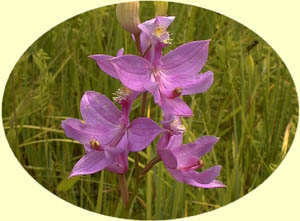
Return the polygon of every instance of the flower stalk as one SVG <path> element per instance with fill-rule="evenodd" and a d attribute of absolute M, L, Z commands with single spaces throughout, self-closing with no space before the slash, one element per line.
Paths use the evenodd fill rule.
<path fill-rule="evenodd" d="M 139 56 L 142 56 L 143 55 L 142 52 L 141 46 L 140 33 L 134 35 L 136 46 L 137 51 Z"/>
<path fill-rule="evenodd" d="M 121 194 L 123 202 L 124 202 L 125 208 L 128 208 L 129 206 L 129 200 L 128 189 L 127 185 L 126 178 L 125 174 L 117 174 L 119 182 Z"/>
<path fill-rule="evenodd" d="M 212 188 L 225 187 L 225 185 L 216 179 L 220 172 L 221 166 L 217 165 L 202 171 L 198 171 L 204 164 L 201 158 L 212 149 L 214 145 L 218 142 L 219 138 L 214 136 L 202 136 L 191 143 L 183 144 L 183 137 L 186 129 L 181 122 L 181 117 L 191 117 L 193 113 L 191 108 L 181 99 L 181 95 L 191 95 L 207 91 L 213 83 L 213 71 L 208 71 L 199 74 L 207 61 L 209 40 L 195 41 L 184 44 L 164 55 L 162 50 L 171 43 L 170 33 L 166 30 L 176 17 L 172 16 L 160 16 L 167 13 L 168 2 L 155 2 L 157 17 L 140 24 L 139 15 L 139 2 L 130 2 L 117 5 L 116 12 L 117 18 L 121 26 L 131 34 L 135 42 L 137 55 L 124 55 L 124 48 L 119 49 L 116 56 L 97 54 L 90 56 L 102 70 L 115 79 L 120 80 L 123 86 L 114 95 L 113 101 L 121 106 L 120 111 L 111 100 L 102 94 L 92 91 L 86 91 L 80 102 L 80 110 L 84 123 L 78 119 L 69 118 L 62 122 L 62 126 L 67 136 L 80 142 L 85 147 L 85 155 L 76 163 L 69 177 L 96 173 L 104 169 L 117 174 L 122 199 L 126 209 L 125 213 L 128 214 L 137 194 L 142 180 L 145 176 L 158 162 L 162 161 L 170 174 L 179 182 L 183 182 L 192 186 L 203 188 Z M 139 157 L 138 152 L 147 148 L 160 133 L 156 149 L 158 155 L 146 163 L 144 168 L 139 168 Z M 154 101 L 162 109 L 163 119 L 160 126 L 150 119 L 150 103 L 148 107 L 146 116 L 147 96 L 148 92 L 153 95 Z M 128 152 L 134 152 L 135 183 L 133 192 L 129 193 L 125 175 L 128 170 Z M 141 94 L 139 117 L 130 122 L 130 114 L 133 102 Z M 151 185 L 151 174 L 146 185 Z M 150 160 L 150 148 L 147 152 Z M 147 191 L 147 197 L 152 194 Z"/>
<path fill-rule="evenodd" d="M 149 162 L 144 168 L 141 172 L 139 178 L 140 179 L 142 179 L 147 172 L 152 169 L 153 166 L 157 163 L 161 161 L 161 160 L 160 156 L 157 156 L 150 161 Z"/>

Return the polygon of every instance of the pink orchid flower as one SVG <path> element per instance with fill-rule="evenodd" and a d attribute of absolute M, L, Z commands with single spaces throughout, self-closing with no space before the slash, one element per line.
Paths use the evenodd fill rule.
<path fill-rule="evenodd" d="M 122 108 L 122 112 L 105 96 L 93 91 L 86 91 L 81 100 L 80 110 L 84 123 L 81 120 L 70 118 L 62 122 L 62 126 L 67 136 L 80 142 L 85 148 L 85 155 L 77 162 L 72 171 L 70 177 L 78 175 L 90 174 L 106 169 L 115 173 L 124 174 L 128 169 L 128 151 L 136 152 L 140 151 L 147 147 L 155 138 L 159 134 L 163 131 L 154 121 L 148 118 L 142 117 L 136 119 L 131 122 L 129 120 L 129 115 L 132 103 L 138 94 L 129 90 L 123 91 L 119 91 L 118 96 L 115 100 L 121 104 Z"/>
<path fill-rule="evenodd" d="M 184 130 L 184 126 L 182 125 L 179 117 L 169 115 L 165 115 L 164 118 L 165 121 L 162 122 L 163 126 L 166 130 L 162 135 L 157 145 L 157 151 L 167 169 L 174 178 L 179 182 L 183 182 L 190 185 L 197 187 L 206 188 L 211 188 L 224 187 L 226 186 L 215 178 L 220 174 L 221 166 L 214 166 L 205 170 L 201 172 L 195 170 L 202 168 L 204 164 L 200 158 L 211 150 L 213 146 L 217 143 L 219 139 L 213 136 L 203 136 L 197 139 L 194 143 L 182 144 L 182 139 Z"/>

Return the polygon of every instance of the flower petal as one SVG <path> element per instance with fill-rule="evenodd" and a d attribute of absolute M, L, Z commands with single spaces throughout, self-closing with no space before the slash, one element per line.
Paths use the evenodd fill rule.
<path fill-rule="evenodd" d="M 127 88 L 128 89 L 124 89 L 125 94 L 123 98 L 122 96 L 123 96 L 121 91 L 120 100 L 117 102 L 122 105 L 122 109 L 121 116 L 122 114 L 121 121 L 122 123 L 127 126 L 129 125 L 129 117 L 131 110 L 132 105 L 134 101 L 134 100 L 142 93 L 137 91 L 131 90 Z M 129 92 L 125 92 L 128 90 L 129 90 Z"/>
<path fill-rule="evenodd" d="M 179 182 L 183 182 L 184 180 L 183 172 L 180 170 L 175 169 L 166 167 L 169 172 L 174 179 Z"/>
<path fill-rule="evenodd" d="M 101 143 L 100 144 L 100 145 L 109 143 L 120 131 L 122 128 L 108 126 L 102 125 L 95 125 L 85 124 L 81 122 L 81 121 L 77 119 L 69 118 L 69 119 L 62 121 L 62 125 L 61 125 L 65 132 L 66 136 L 76 140 L 83 144 L 89 144 L 92 139 L 94 139 Z"/>
<path fill-rule="evenodd" d="M 128 153 L 129 152 L 125 151 L 114 158 L 111 164 L 106 167 L 106 170 L 110 171 L 114 173 L 123 174 L 127 172 L 128 168 Z"/>
<path fill-rule="evenodd" d="M 194 170 L 185 172 L 183 173 L 185 177 L 194 179 L 197 182 L 203 184 L 207 184 L 211 182 L 216 179 L 217 176 L 219 176 L 221 168 L 221 166 L 214 166 L 202 172 L 198 172 Z"/>
<path fill-rule="evenodd" d="M 172 169 L 176 169 L 177 167 L 177 161 L 173 153 L 168 149 L 157 149 L 157 152 L 158 154 L 161 158 L 163 162 L 166 167 Z"/>
<path fill-rule="evenodd" d="M 143 23 L 138 25 L 138 28 L 142 30 L 149 38 L 151 38 L 153 33 L 154 32 L 156 27 L 164 27 L 166 30 L 170 24 L 174 21 L 175 17 L 173 16 L 165 17 L 167 16 L 157 16 L 156 18 L 149 20 Z"/>
<path fill-rule="evenodd" d="M 167 149 L 168 145 L 171 135 L 171 133 L 167 132 L 166 132 L 162 133 L 162 134 L 159 140 L 158 139 L 157 147 L 157 151 L 162 151 L 166 149 Z"/>
<path fill-rule="evenodd" d="M 123 55 L 125 56 L 115 58 L 111 60 L 112 64 L 113 64 L 121 82 L 127 87 L 133 90 L 137 91 L 141 91 L 145 90 L 143 85 L 150 79 L 150 76 L 152 68 L 150 63 L 145 59 L 138 56 L 132 55 Z"/>
<path fill-rule="evenodd" d="M 178 143 L 180 146 L 182 143 L 182 134 L 180 135 L 176 135 L 172 136 L 170 132 L 167 131 L 163 133 L 159 140 L 157 144 L 157 152 L 159 156 L 160 156 L 166 167 L 173 169 L 176 169 L 177 167 L 177 160 L 176 158 L 170 149 L 168 149 L 169 142 L 170 143 Z"/>
<path fill-rule="evenodd" d="M 160 70 L 167 75 L 173 75 L 177 77 L 180 76 L 191 76 L 200 72 L 207 60 L 208 52 L 209 40 L 205 40 L 203 41 L 195 41 L 184 44 L 175 49 L 167 54 L 161 58 L 162 65 Z"/>
<path fill-rule="evenodd" d="M 113 159 L 112 163 L 106 168 L 108 170 L 112 172 L 122 174 L 128 171 L 128 151 L 127 146 L 128 148 L 128 143 L 127 132 L 125 131 L 119 141 L 115 146 L 110 146 L 105 149 L 105 153 L 107 157 Z"/>
<path fill-rule="evenodd" d="M 118 51 L 116 56 L 118 57 L 123 56 L 124 52 L 124 48 L 120 48 Z"/>
<path fill-rule="evenodd" d="M 114 105 L 110 99 L 103 95 L 99 93 L 92 91 L 86 91 L 81 100 L 80 109 L 82 117 L 85 122 L 89 124 L 99 124 L 104 125 L 108 127 L 110 126 L 113 127 L 120 124 L 121 113 L 119 109 Z"/>
<path fill-rule="evenodd" d="M 175 134 L 177 135 L 172 135 L 169 141 L 168 145 L 168 149 L 173 149 L 171 148 L 177 147 L 181 145 L 182 145 L 183 139 L 183 134 Z"/>
<path fill-rule="evenodd" d="M 133 152 L 141 151 L 145 148 L 154 140 L 156 136 L 162 132 L 163 132 L 163 129 L 158 126 L 154 121 L 148 118 L 142 117 L 135 119 L 130 125 L 128 129 L 128 136 L 129 144 L 128 149 Z"/>
<path fill-rule="evenodd" d="M 207 184 L 198 183 L 198 182 L 192 179 L 188 179 L 184 182 L 186 183 L 193 186 L 200 188 L 217 188 L 226 187 L 226 185 L 225 185 L 221 182 L 217 180 L 213 180 L 213 181 Z"/>
<path fill-rule="evenodd" d="M 77 176 L 78 175 L 82 175 L 95 173 L 103 169 L 111 163 L 112 161 L 111 159 L 106 157 L 104 153 L 104 151 L 99 151 L 93 150 L 88 152 L 75 164 L 69 177 Z"/>
<path fill-rule="evenodd" d="M 153 76 L 154 75 L 151 75 L 150 80 L 145 83 L 144 85 L 144 89 L 146 90 L 153 95 L 154 100 L 157 104 L 160 100 L 160 96 L 159 93 L 160 93 L 158 88 L 158 84 L 155 80 Z"/>
<path fill-rule="evenodd" d="M 124 132 L 121 134 L 119 135 L 121 136 L 118 140 L 118 142 L 109 148 L 106 149 L 106 153 L 112 158 L 116 157 L 115 156 L 127 151 L 128 151 L 128 137 L 127 132 L 125 129 Z"/>
<path fill-rule="evenodd" d="M 208 90 L 212 84 L 214 79 L 213 72 L 209 71 L 206 72 L 202 74 L 198 74 L 196 78 L 188 81 L 183 81 L 182 85 L 178 87 L 182 88 L 182 95 L 188 95 L 193 94 L 202 93 Z"/>
<path fill-rule="evenodd" d="M 180 160 L 185 161 L 185 158 L 189 158 L 192 157 L 200 159 L 203 155 L 210 151 L 217 142 L 220 139 L 214 136 L 203 136 L 199 138 L 193 143 L 183 144 L 182 146 L 174 147 L 172 150 L 175 156 L 180 159 Z"/>
<path fill-rule="evenodd" d="M 214 79 L 213 73 L 210 70 L 202 74 L 188 75 L 162 75 L 161 79 L 162 79 L 164 87 L 168 90 L 174 90 L 174 88 L 181 88 L 182 90 L 182 95 L 187 95 L 191 94 L 202 93 L 208 90 L 212 84 Z"/>
<path fill-rule="evenodd" d="M 110 60 L 115 57 L 112 56 L 101 54 L 90 55 L 89 57 L 96 61 L 96 62 L 100 69 L 109 75 L 114 78 L 119 79 L 117 74 L 113 66 L 110 61 Z"/>
<path fill-rule="evenodd" d="M 152 19 L 147 21 L 146 21 L 143 23 L 138 25 L 138 27 L 142 32 L 142 33 L 144 32 L 147 36 L 151 37 L 151 36 L 155 29 L 155 18 Z"/>
<path fill-rule="evenodd" d="M 150 45 L 150 41 L 147 35 L 143 32 L 142 31 L 140 35 L 141 49 L 143 55 L 147 50 Z"/>
<path fill-rule="evenodd" d="M 174 99 L 169 99 L 160 94 L 160 102 L 159 104 L 164 112 L 174 115 L 185 117 L 189 117 L 193 115 L 193 113 L 189 106 L 179 97 L 173 98 Z"/>
<path fill-rule="evenodd" d="M 205 171 L 200 173 L 196 171 L 193 171 L 185 172 L 181 170 L 167 168 L 171 175 L 179 182 L 183 182 L 190 185 L 197 187 L 204 188 L 212 188 L 225 187 L 225 185 L 219 181 L 214 179 L 214 180 L 211 180 L 211 179 L 207 173 L 213 172 L 215 171 L 211 171 L 205 172 Z M 212 175 L 216 175 L 216 178 L 219 174 L 218 172 L 217 175 L 215 174 Z M 204 176 L 207 175 L 207 177 Z M 212 181 L 208 182 L 210 180 Z"/>
<path fill-rule="evenodd" d="M 158 26 L 162 26 L 166 28 L 166 30 L 173 21 L 174 21 L 175 17 L 176 16 L 167 16 L 169 17 L 163 16 L 156 16 L 156 21 Z"/>

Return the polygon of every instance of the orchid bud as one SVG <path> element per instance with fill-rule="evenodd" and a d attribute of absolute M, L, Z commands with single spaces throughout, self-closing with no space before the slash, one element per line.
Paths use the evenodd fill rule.
<path fill-rule="evenodd" d="M 135 35 L 139 34 L 141 32 L 138 26 L 140 24 L 139 15 L 139 2 L 137 1 L 135 2 L 130 2 L 118 4 L 116 8 L 116 16 L 119 23 L 124 29 L 131 33 Z"/>
<path fill-rule="evenodd" d="M 155 16 L 163 16 L 167 15 L 168 6 L 168 2 L 164 2 L 154 1 L 153 4 L 154 2 L 155 10 Z"/>

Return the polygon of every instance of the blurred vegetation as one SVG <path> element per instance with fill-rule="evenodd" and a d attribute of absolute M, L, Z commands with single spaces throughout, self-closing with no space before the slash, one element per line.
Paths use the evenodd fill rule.
<path fill-rule="evenodd" d="M 221 189 L 198 189 L 175 181 L 168 173 L 160 161 L 145 178 L 129 212 L 130 219 L 164 219 L 177 218 L 200 214 L 223 206 L 243 196 L 258 186 L 273 172 L 283 159 L 294 138 L 298 120 L 298 104 L 296 90 L 290 74 L 284 64 L 273 49 L 257 35 L 237 22 L 214 12 L 199 8 L 181 4 L 169 3 L 168 15 L 177 16 L 169 29 L 173 43 L 165 49 L 164 53 L 184 43 L 195 40 L 211 39 L 208 61 L 204 70 L 213 70 L 215 78 L 214 83 L 207 93 L 183 97 L 193 109 L 195 117 L 183 119 L 187 129 L 184 140 L 189 143 L 202 135 L 214 135 L 221 138 L 212 151 L 202 159 L 207 167 L 218 164 L 223 166 L 219 178 L 228 187 Z M 66 137 L 60 125 L 62 120 L 68 117 L 81 118 L 79 108 L 80 98 L 86 90 L 95 90 L 111 98 L 113 93 L 121 86 L 120 82 L 103 73 L 88 56 L 94 54 L 104 54 L 115 55 L 119 48 L 124 47 L 125 53 L 136 53 L 135 46 L 129 33 L 121 29 L 115 18 L 115 6 L 107 6 L 76 16 L 56 26 L 31 45 L 17 63 L 7 83 L 3 100 L 3 122 L 9 144 L 21 164 L 34 179 L 50 191 L 61 198 L 78 206 L 109 216 L 124 217 L 126 213 L 121 200 L 117 178 L 114 174 L 105 171 L 91 175 L 66 179 L 75 163 L 84 153 L 83 146 Z M 141 22 L 153 18 L 155 12 L 152 2 L 141 2 Z M 158 123 L 161 119 L 160 109 L 153 103 L 152 96 L 148 96 L 147 114 Z M 156 155 L 155 145 L 152 145 L 139 155 L 141 168 Z M 130 153 L 127 177 L 130 195 L 134 187 L 133 155 Z M 134 104 L 131 119 L 139 115 L 140 97 Z"/>

